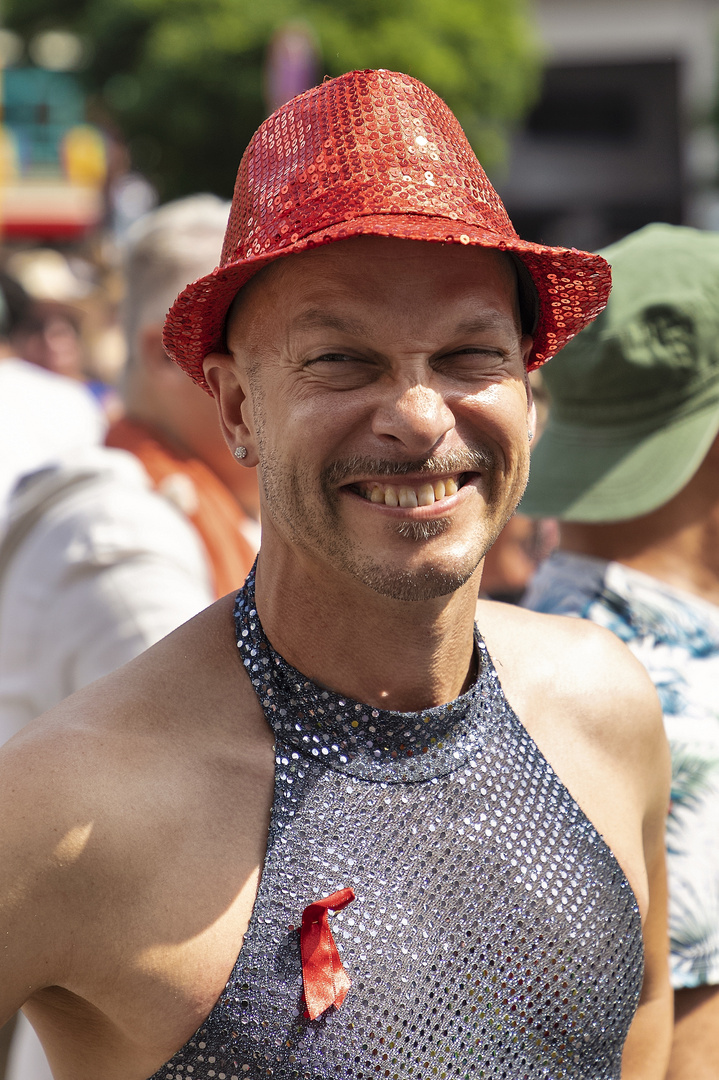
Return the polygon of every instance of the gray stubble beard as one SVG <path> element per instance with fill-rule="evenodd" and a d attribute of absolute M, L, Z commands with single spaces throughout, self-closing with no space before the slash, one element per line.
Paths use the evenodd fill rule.
<path fill-rule="evenodd" d="M 443 534 L 450 527 L 450 523 L 447 519 L 443 518 L 430 521 L 422 521 L 418 522 L 410 521 L 401 521 L 396 527 L 397 533 L 403 538 L 420 542 L 430 540 Z"/>
<path fill-rule="evenodd" d="M 302 487 L 300 475 L 294 475 L 268 451 L 262 405 L 255 399 L 256 428 L 261 465 L 262 485 L 268 508 L 279 509 L 278 519 L 285 523 L 292 541 L 307 551 L 318 549 L 328 555 L 337 568 L 353 577 L 378 594 L 405 602 L 420 602 L 452 594 L 468 582 L 486 552 L 449 572 L 431 564 L 420 572 L 404 571 L 386 567 L 367 558 L 358 558 L 349 539 L 339 533 L 336 486 L 343 477 L 359 472 L 380 476 L 399 476 L 411 473 L 485 471 L 489 481 L 491 503 L 492 478 L 496 464 L 495 456 L 487 449 L 450 454 L 441 459 L 426 459 L 422 462 L 384 462 L 355 458 L 328 467 L 321 476 L 320 482 L 328 512 L 327 517 L 314 513 L 297 496 Z M 446 517 L 425 522 L 401 521 L 395 526 L 397 534 L 404 539 L 416 543 L 426 542 L 440 536 L 451 528 L 451 522 Z M 281 497 L 283 488 L 289 492 L 289 502 Z"/>

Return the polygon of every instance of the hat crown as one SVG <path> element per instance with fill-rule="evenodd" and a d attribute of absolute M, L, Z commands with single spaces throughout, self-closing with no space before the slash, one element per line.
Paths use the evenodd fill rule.
<path fill-rule="evenodd" d="M 448 219 L 448 232 L 466 222 L 510 239 L 517 237 L 503 205 L 474 154 L 456 118 L 436 94 L 417 80 L 397 72 L 355 71 L 326 82 L 291 100 L 267 119 L 253 136 L 240 165 L 220 266 L 280 249 L 317 232 L 352 218 L 373 215 L 419 214 Z"/>

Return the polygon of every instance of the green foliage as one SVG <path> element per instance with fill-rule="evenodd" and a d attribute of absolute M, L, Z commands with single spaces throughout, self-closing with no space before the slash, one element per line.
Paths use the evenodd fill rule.
<path fill-rule="evenodd" d="M 272 31 L 287 21 L 301 19 L 316 34 L 321 58 L 319 74 L 337 75 L 354 68 L 381 67 L 408 72 L 427 83 L 447 101 L 461 121 L 482 162 L 490 168 L 501 161 L 505 132 L 531 104 L 538 82 L 538 52 L 529 27 L 525 0 L 267 0 L 4 0 L 5 25 L 28 37 L 44 28 L 67 28 L 81 33 L 91 44 L 91 58 L 83 76 L 97 114 L 109 117 L 128 138 L 137 165 L 154 178 L 164 199 L 203 189 L 229 196 L 242 149 L 266 113 L 262 89 L 262 64 Z"/>

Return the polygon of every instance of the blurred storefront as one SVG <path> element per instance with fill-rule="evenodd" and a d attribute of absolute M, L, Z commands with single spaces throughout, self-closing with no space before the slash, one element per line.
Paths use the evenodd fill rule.
<path fill-rule="evenodd" d="M 0 230 L 5 241 L 38 240 L 63 243 L 79 239 L 100 222 L 104 212 L 103 190 L 107 172 L 105 141 L 100 131 L 85 122 L 85 99 L 73 74 L 36 67 L 14 67 L 1 72 L 3 124 L 0 131 Z"/>

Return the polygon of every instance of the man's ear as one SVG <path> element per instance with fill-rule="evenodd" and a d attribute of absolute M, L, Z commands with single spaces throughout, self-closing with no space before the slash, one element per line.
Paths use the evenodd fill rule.
<path fill-rule="evenodd" d="M 530 390 L 530 394 L 527 420 L 529 441 L 532 442 L 536 434 L 537 428 L 537 412 L 535 403 L 531 394 L 531 387 Z"/>
<path fill-rule="evenodd" d="M 529 441 L 532 442 L 536 434 L 537 428 L 537 415 L 536 404 L 534 400 L 533 391 L 529 374 L 525 369 L 525 385 L 527 397 L 527 424 Z"/>
<path fill-rule="evenodd" d="M 203 370 L 208 384 L 217 403 L 221 428 L 227 444 L 233 453 L 239 447 L 244 447 L 248 453 L 241 461 L 242 466 L 253 467 L 258 464 L 255 435 L 251 412 L 251 403 L 248 393 L 248 388 L 244 386 L 235 359 L 230 353 L 218 353 L 207 354 L 203 362 Z"/>

